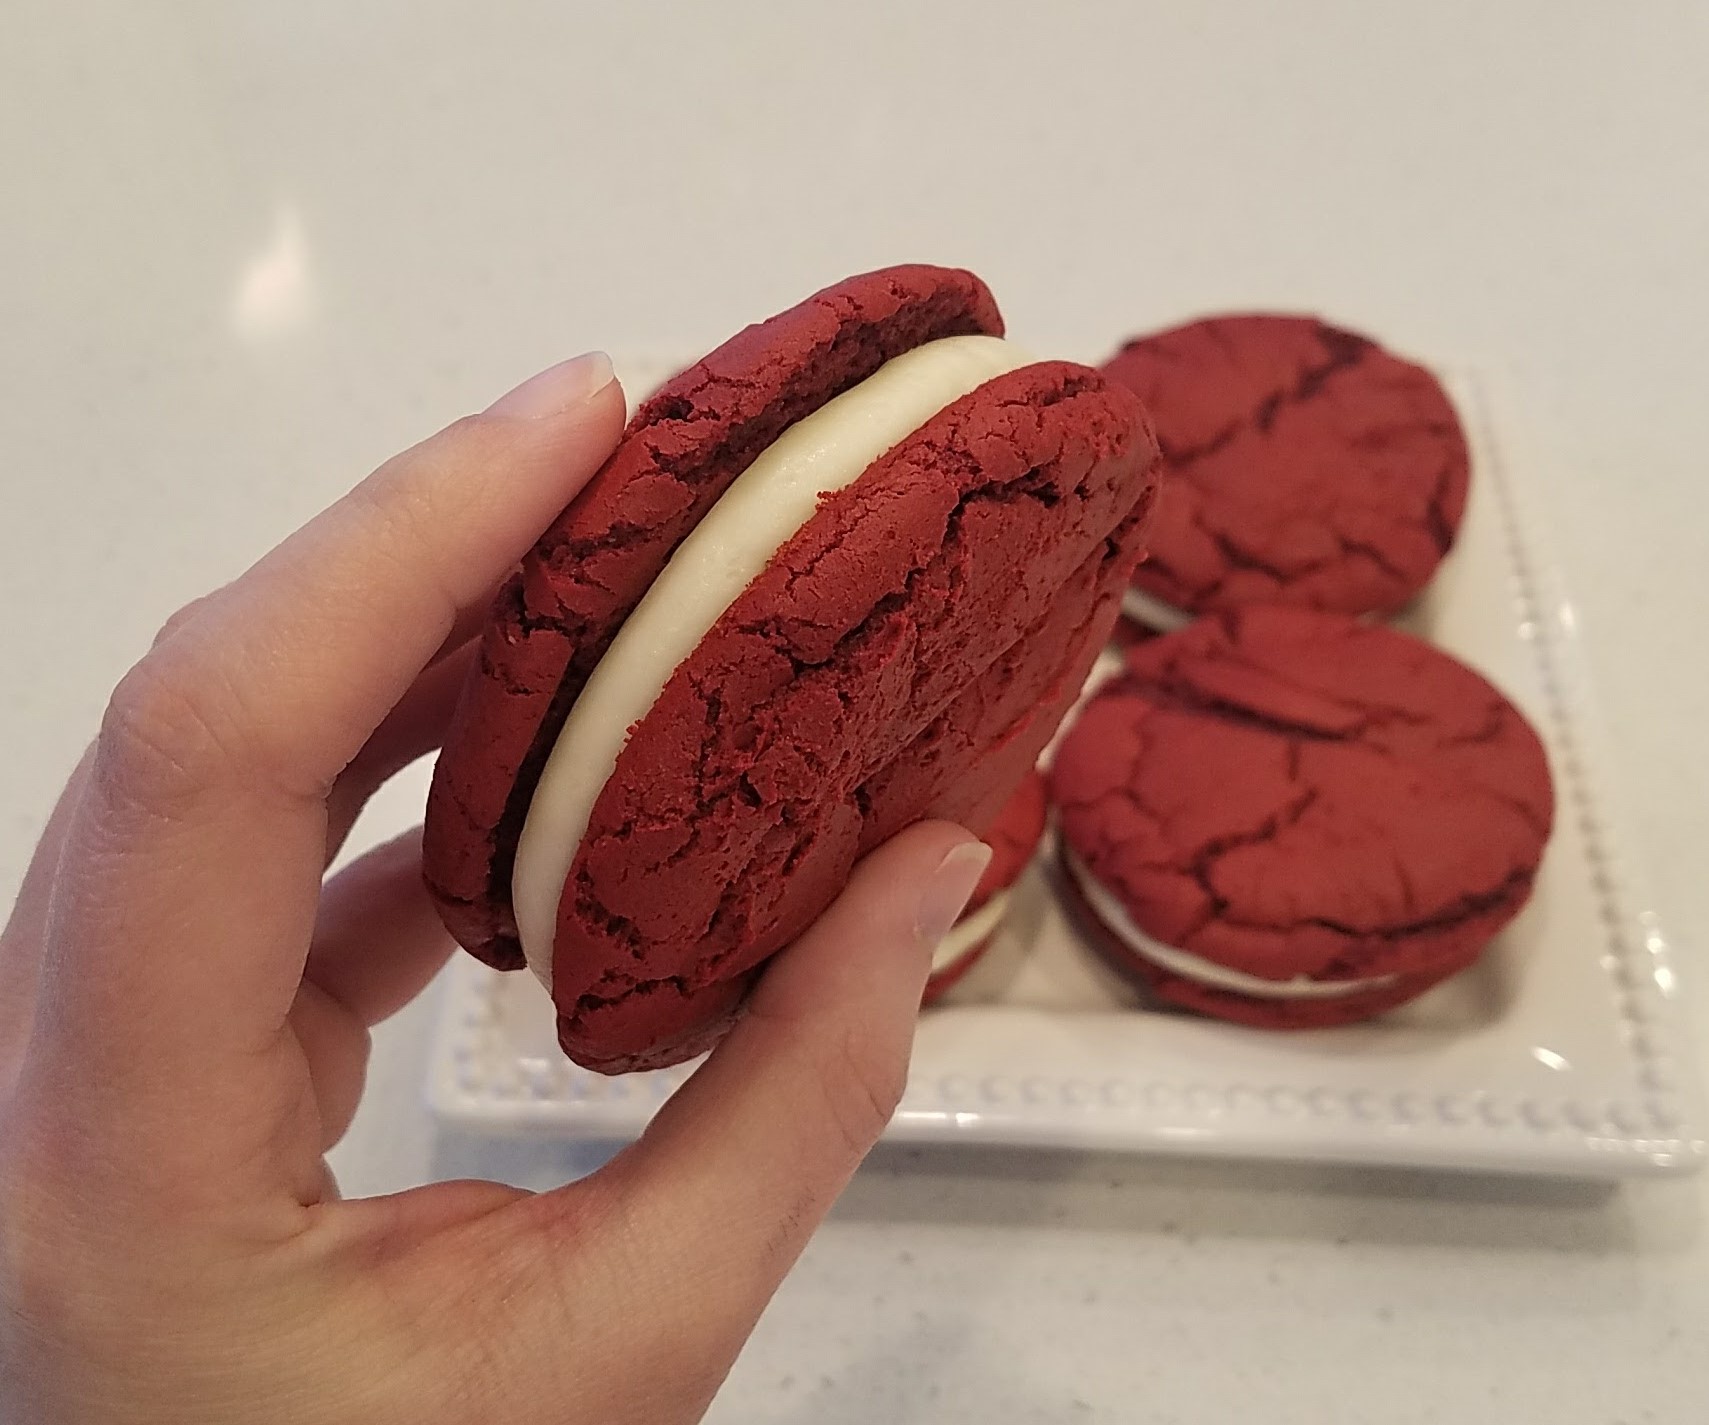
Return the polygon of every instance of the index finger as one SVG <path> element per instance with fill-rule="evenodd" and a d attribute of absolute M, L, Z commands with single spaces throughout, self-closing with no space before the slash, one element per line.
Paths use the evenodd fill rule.
<path fill-rule="evenodd" d="M 56 887 L 44 1020 L 72 1047 L 80 1073 L 112 1076 L 169 1075 L 179 1087 L 228 1053 L 267 1047 L 283 1025 L 301 977 L 322 873 L 327 790 L 468 609 L 511 567 L 605 459 L 620 432 L 624 404 L 607 359 L 596 353 L 542 373 L 481 416 L 464 420 L 393 460 L 199 608 L 131 670 L 108 707 L 83 803 L 71 828 Z"/>

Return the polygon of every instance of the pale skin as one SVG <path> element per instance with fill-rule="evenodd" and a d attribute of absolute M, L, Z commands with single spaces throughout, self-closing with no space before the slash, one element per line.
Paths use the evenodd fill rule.
<path fill-rule="evenodd" d="M 583 358 L 551 370 L 390 462 L 237 580 L 178 613 L 115 691 L 99 733 L 55 807 L 0 943 L 0 1417 L 20 1422 L 292 1422 L 676 1423 L 700 1418 L 763 1309 L 898 1102 L 932 947 L 963 906 L 989 854 L 961 828 L 918 825 L 869 856 L 824 918 L 769 966 L 744 1018 L 639 1141 L 590 1178 L 538 1195 L 488 1181 L 446 1182 L 363 1201 L 340 1200 L 323 1156 L 347 1129 L 361 1092 L 371 1026 L 414 998 L 453 950 L 421 888 L 418 836 L 409 834 L 323 878 L 363 803 L 384 780 L 440 741 L 491 589 L 608 455 L 622 427 L 623 397 L 602 358 Z"/>

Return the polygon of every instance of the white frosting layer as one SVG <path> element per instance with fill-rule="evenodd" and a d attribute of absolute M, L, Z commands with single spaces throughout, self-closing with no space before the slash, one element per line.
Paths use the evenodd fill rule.
<path fill-rule="evenodd" d="M 994 931 L 1005 914 L 1011 893 L 1006 889 L 995 893 L 979 908 L 956 922 L 940 941 L 933 955 L 930 972 L 935 974 L 949 968 Z"/>
<path fill-rule="evenodd" d="M 1030 363 L 1031 358 L 996 337 L 968 336 L 936 340 L 901 355 L 787 430 L 739 476 L 687 536 L 623 625 L 575 700 L 536 786 L 517 847 L 512 882 L 513 911 L 528 966 L 550 991 L 552 954 L 560 896 L 596 803 L 635 724 L 648 713 L 671 676 L 726 610 L 816 510 L 822 497 L 852 484 L 874 461 L 942 410 L 997 376 Z"/>
<path fill-rule="evenodd" d="M 1102 923 L 1136 954 L 1185 979 L 1256 998 L 1283 999 L 1331 999 L 1387 985 L 1397 978 L 1392 975 L 1340 981 L 1316 981 L 1302 975 L 1285 980 L 1268 979 L 1225 967 L 1207 959 L 1163 943 L 1146 934 L 1133 921 L 1120 901 L 1098 882 L 1078 856 L 1065 846 L 1062 859 L 1078 888 Z"/>
<path fill-rule="evenodd" d="M 1193 621 L 1193 616 L 1180 608 L 1130 585 L 1123 594 L 1122 609 L 1126 616 L 1160 632 L 1172 632 L 1185 627 Z"/>

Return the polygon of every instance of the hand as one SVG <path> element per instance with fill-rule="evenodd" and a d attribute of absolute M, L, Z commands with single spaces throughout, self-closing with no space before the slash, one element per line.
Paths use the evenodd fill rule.
<path fill-rule="evenodd" d="M 322 885 L 327 864 L 375 787 L 440 740 L 492 588 L 610 452 L 624 418 L 622 393 L 597 355 L 561 365 L 388 464 L 235 582 L 179 613 L 114 693 L 100 732 L 55 809 L 0 944 L 0 1414 L 19 1422 L 364 1422 L 666 1422 L 698 1419 L 782 1277 L 890 1115 L 901 1089 L 931 944 L 960 910 L 988 854 L 957 827 L 922 824 L 870 856 L 824 919 L 770 967 L 736 1029 L 633 1146 L 592 1177 L 539 1196 L 489 1182 L 443 1183 L 373 1200 L 340 1202 L 322 1156 L 347 1128 L 360 1093 L 371 1026 L 418 994 L 450 950 L 422 889 L 416 835 L 380 847 Z"/>

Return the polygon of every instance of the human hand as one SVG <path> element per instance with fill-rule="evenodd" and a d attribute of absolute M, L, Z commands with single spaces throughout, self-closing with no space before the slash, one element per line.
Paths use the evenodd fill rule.
<path fill-rule="evenodd" d="M 931 947 L 960 911 L 989 854 L 957 827 L 921 824 L 871 855 L 821 922 L 770 965 L 742 1021 L 635 1144 L 590 1178 L 539 1196 L 489 1182 L 442 1183 L 374 1200 L 340 1202 L 322 1157 L 348 1126 L 361 1090 L 370 1027 L 418 994 L 451 949 L 421 886 L 417 832 L 322 878 L 366 798 L 392 773 L 437 745 L 474 651 L 473 637 L 493 587 L 610 452 L 623 422 L 623 398 L 602 356 L 565 363 L 389 463 L 236 581 L 178 614 L 115 692 L 100 733 L 55 808 L 0 943 L 0 1413 L 17 1422 L 344 1422 L 676 1422 L 699 1418 L 779 1282 L 887 1120 L 900 1092 Z"/>

